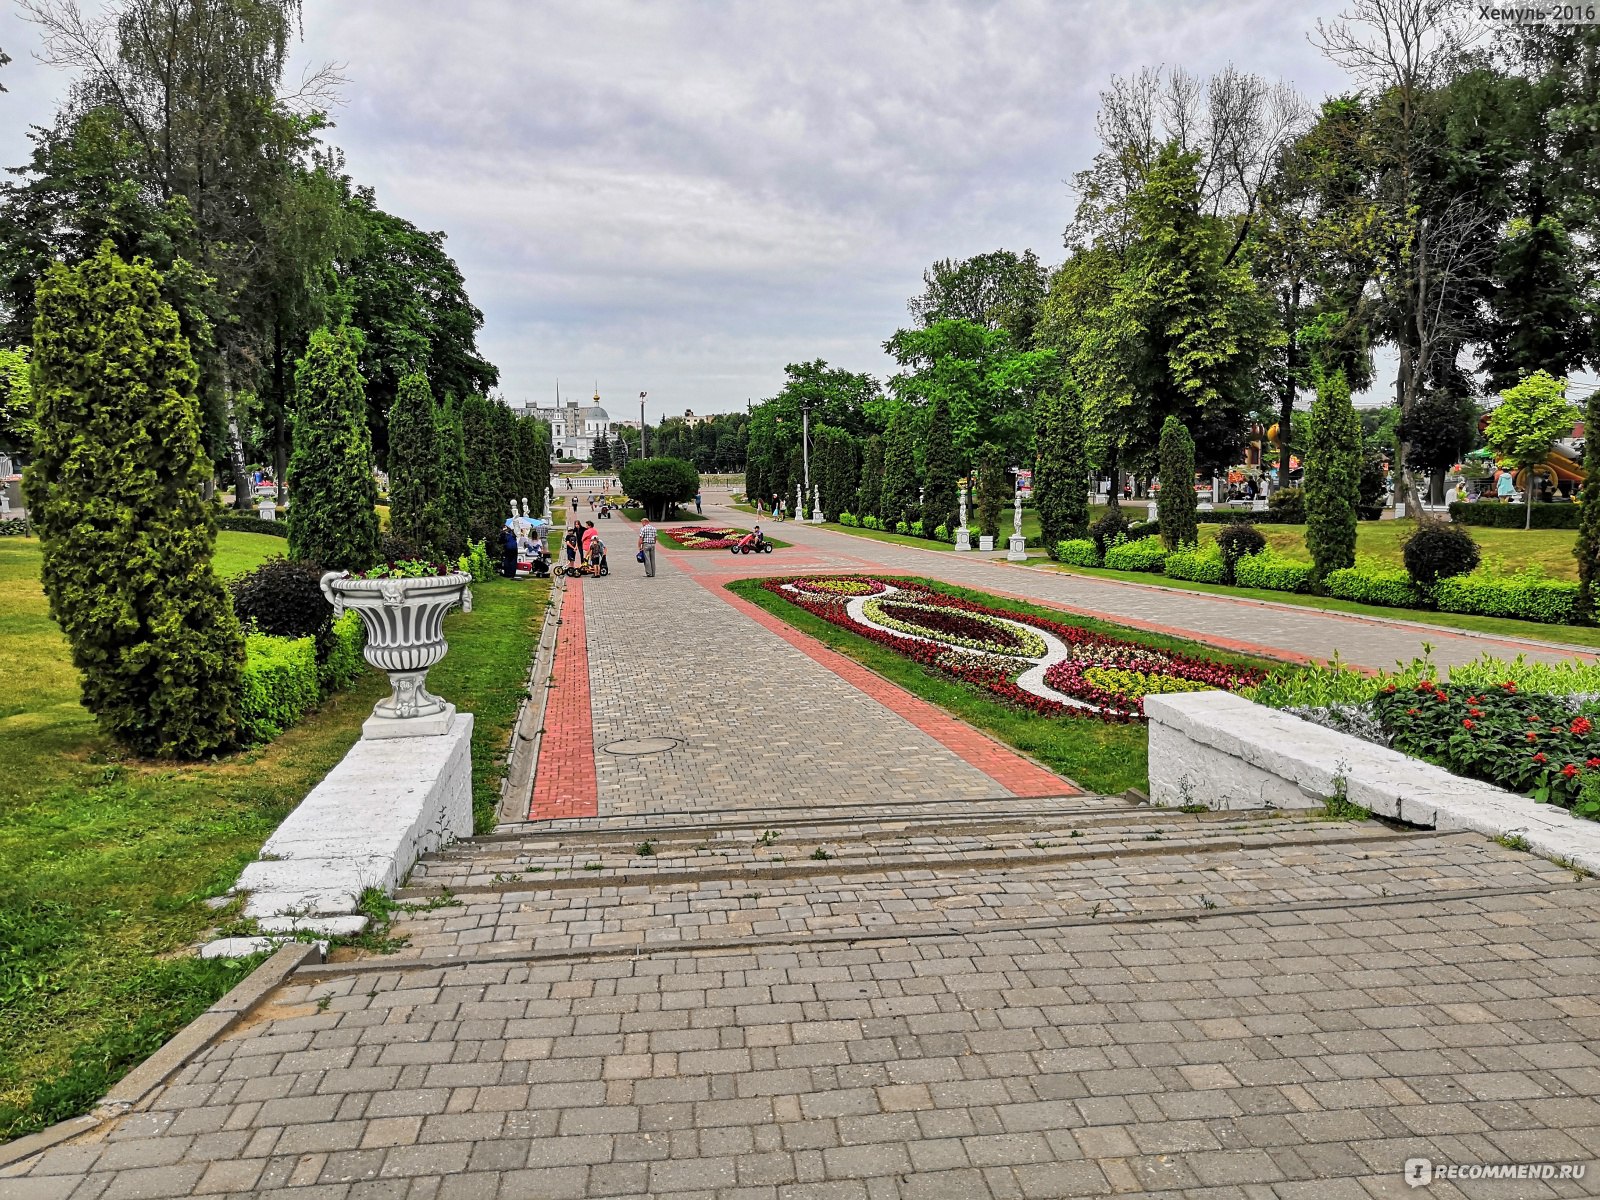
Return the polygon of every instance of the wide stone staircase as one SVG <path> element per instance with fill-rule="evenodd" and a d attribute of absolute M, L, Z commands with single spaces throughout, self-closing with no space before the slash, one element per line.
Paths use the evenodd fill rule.
<path fill-rule="evenodd" d="M 421 861 L 397 896 L 403 907 L 390 932 L 402 944 L 385 957 L 436 962 L 630 954 L 656 949 L 728 949 L 764 945 L 971 934 L 1075 925 L 1193 918 L 1197 914 L 1359 904 L 1572 882 L 1572 872 L 1468 834 L 1443 834 L 1370 820 L 1339 820 L 1317 813 L 1175 811 L 1107 797 L 885 804 L 847 800 L 800 809 L 753 805 L 742 810 L 520 824 L 458 843 Z"/>

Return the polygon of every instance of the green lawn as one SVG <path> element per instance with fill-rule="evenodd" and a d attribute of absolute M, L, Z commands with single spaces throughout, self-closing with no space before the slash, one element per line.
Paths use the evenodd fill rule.
<path fill-rule="evenodd" d="M 115 1080 L 241 978 L 249 966 L 201 962 L 180 952 L 219 918 L 200 902 L 225 890 L 284 816 L 348 750 L 386 682 L 371 671 L 272 744 L 199 765 L 130 759 L 101 734 L 78 702 L 78 679 L 38 583 L 40 553 L 35 539 L 0 539 L 0 656 L 11 684 L 0 696 L 0 934 L 0 1141 L 87 1110 Z M 474 586 L 475 610 L 446 620 L 451 653 L 430 675 L 430 686 L 479 718 L 474 739 L 474 807 L 481 827 L 492 821 L 506 745 L 548 596 L 546 582 L 497 580 Z M 219 537 L 218 573 L 240 571 L 285 548 L 282 538 L 225 532 Z"/>
<path fill-rule="evenodd" d="M 812 614 L 763 589 L 759 580 L 737 580 L 726 585 L 729 589 L 909 691 L 1025 753 L 1094 793 L 1117 794 L 1133 786 L 1148 791 L 1146 725 L 1109 723 L 1094 719 L 1044 717 L 1021 711 Z M 932 580 L 917 580 L 954 595 L 1055 621 L 1064 622 L 1133 642 L 1231 663 L 1269 668 L 1279 665 L 1265 660 L 1222 652 L 1192 642 L 1144 632 Z"/>
<path fill-rule="evenodd" d="M 1466 527 L 1480 548 L 1485 561 L 1512 571 L 1532 563 L 1541 566 L 1551 578 L 1569 580 L 1577 579 L 1576 561 L 1572 553 L 1578 531 L 1555 529 L 1524 530 L 1481 527 Z M 1415 529 L 1415 520 L 1359 521 L 1357 528 L 1357 554 L 1396 568 L 1403 567 L 1402 545 Z M 1271 546 L 1292 558 L 1309 563 L 1312 559 L 1304 544 L 1304 526 L 1256 525 Z M 1201 541 L 1212 541 L 1220 526 L 1202 525 Z"/>
<path fill-rule="evenodd" d="M 217 549 L 213 564 L 215 574 L 226 579 L 246 572 L 258 566 L 270 557 L 287 554 L 288 544 L 287 539 L 264 534 L 223 531 L 218 535 Z"/>

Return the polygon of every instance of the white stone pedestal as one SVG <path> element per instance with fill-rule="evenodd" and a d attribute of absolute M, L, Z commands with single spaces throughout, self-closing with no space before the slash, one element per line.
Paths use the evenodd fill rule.
<path fill-rule="evenodd" d="M 1013 535 L 1008 540 L 1007 561 L 1026 561 L 1026 537 L 1022 535 Z"/>
<path fill-rule="evenodd" d="M 363 739 L 412 738 L 442 736 L 450 733 L 454 727 L 457 711 L 454 703 L 446 702 L 444 710 L 430 715 L 408 718 L 382 716 L 375 713 L 363 723 Z"/>
<path fill-rule="evenodd" d="M 995 538 L 988 535 L 980 535 L 979 542 L 979 549 L 983 552 L 993 552 L 995 548 Z"/>
<path fill-rule="evenodd" d="M 272 499 L 266 499 L 260 505 L 258 511 L 259 519 L 267 521 L 275 521 L 276 515 L 276 504 Z"/>
<path fill-rule="evenodd" d="M 955 549 L 958 551 L 968 551 L 972 550 L 970 531 L 967 527 L 963 526 L 958 528 L 956 532 Z"/>

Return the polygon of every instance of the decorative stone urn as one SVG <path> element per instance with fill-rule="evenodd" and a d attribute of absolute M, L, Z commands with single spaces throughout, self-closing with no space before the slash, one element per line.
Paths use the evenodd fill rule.
<path fill-rule="evenodd" d="M 456 706 L 425 690 L 427 672 L 443 658 L 448 648 L 442 629 L 443 617 L 457 605 L 471 612 L 470 574 L 462 573 L 411 578 L 356 579 L 343 572 L 329 572 L 322 575 L 321 589 L 334 607 L 336 620 L 347 608 L 358 613 L 366 630 L 365 659 L 370 665 L 388 674 L 392 688 L 391 696 L 379 701 L 362 728 L 365 739 L 441 735 L 449 732 L 456 715 Z"/>

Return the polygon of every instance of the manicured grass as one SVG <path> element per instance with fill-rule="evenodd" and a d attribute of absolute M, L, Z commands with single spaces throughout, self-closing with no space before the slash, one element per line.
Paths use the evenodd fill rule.
<path fill-rule="evenodd" d="M 730 590 L 927 701 L 937 705 L 1094 792 L 1116 794 L 1133 787 L 1148 790 L 1146 725 L 1109 723 L 1096 719 L 1044 717 L 1018 710 L 785 601 L 762 587 L 759 580 L 737 580 L 726 585 Z M 918 583 L 974 601 L 1073 625 L 1136 643 L 1237 664 L 1270 668 L 1277 665 L 1260 659 L 1224 653 L 1196 643 L 1135 630 L 929 579 L 916 579 Z"/>
<path fill-rule="evenodd" d="M 0 1140 L 88 1110 L 114 1081 L 241 978 L 253 964 L 202 963 L 181 951 L 220 919 L 200 902 L 225 890 L 280 821 L 348 750 L 387 682 L 371 670 L 272 744 L 199 765 L 131 759 L 102 735 L 78 701 L 78 678 L 38 583 L 40 556 L 36 539 L 0 539 L 0 655 L 12 684 L 0 696 L 0 933 Z M 479 718 L 474 740 L 474 812 L 493 814 L 506 746 L 548 593 L 545 582 L 496 580 L 474 586 L 474 612 L 447 619 L 450 655 L 430 676 L 430 686 Z M 282 539 L 224 532 L 220 540 L 229 564 L 241 570 L 284 548 Z"/>
<path fill-rule="evenodd" d="M 1577 565 L 1572 553 L 1578 531 L 1558 529 L 1523 530 L 1465 526 L 1479 546 L 1485 561 L 1512 571 L 1533 563 L 1543 568 L 1552 579 L 1577 580 Z M 1358 522 L 1357 531 L 1357 554 L 1395 568 L 1403 567 L 1402 547 L 1417 525 L 1413 519 Z M 1311 557 L 1304 544 L 1304 527 L 1264 524 L 1256 526 L 1273 548 L 1294 559 L 1310 563 Z M 1219 525 L 1202 525 L 1201 542 L 1213 541 Z"/>
<path fill-rule="evenodd" d="M 270 557 L 286 555 L 288 547 L 287 540 L 270 535 L 224 531 L 218 533 L 216 554 L 213 560 L 213 572 L 220 577 L 226 579 L 252 570 Z"/>
<path fill-rule="evenodd" d="M 1466 614 L 1370 605 L 1335 598 L 1171 579 L 1159 573 L 1135 572 L 1052 563 L 1042 557 L 1029 559 L 1029 565 L 1042 566 L 1065 573 L 1132 582 L 1208 594 L 1289 604 L 1328 611 L 1423 623 L 1447 628 L 1568 645 L 1600 648 L 1600 628 L 1588 626 L 1556 625 Z"/>

